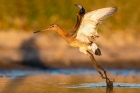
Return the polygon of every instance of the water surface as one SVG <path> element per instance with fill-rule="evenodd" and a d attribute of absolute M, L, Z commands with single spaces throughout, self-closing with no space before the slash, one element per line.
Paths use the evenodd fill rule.
<path fill-rule="evenodd" d="M 83 69 L 71 69 L 67 70 L 64 69 L 60 70 L 8 70 L 1 70 L 0 73 L 0 82 L 1 80 L 0 88 L 0 92 L 3 93 L 126 93 L 124 92 L 131 93 L 140 93 L 140 76 L 139 71 L 133 71 L 135 70 L 130 71 L 126 70 L 109 70 L 108 76 L 115 79 L 114 86 L 114 88 L 112 89 L 107 89 L 105 84 L 105 80 L 101 79 L 97 72 L 93 70 Z"/>

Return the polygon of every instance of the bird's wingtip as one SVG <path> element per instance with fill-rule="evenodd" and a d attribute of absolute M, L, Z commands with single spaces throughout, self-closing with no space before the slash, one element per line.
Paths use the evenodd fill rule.
<path fill-rule="evenodd" d="M 73 4 L 76 6 L 81 9 L 83 8 L 83 6 L 79 4 Z"/>

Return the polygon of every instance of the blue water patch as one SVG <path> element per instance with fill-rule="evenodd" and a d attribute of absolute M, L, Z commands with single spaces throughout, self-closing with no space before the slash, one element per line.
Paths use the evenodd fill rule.
<path fill-rule="evenodd" d="M 1 70 L 0 72 L 0 76 L 3 77 L 8 77 L 12 78 L 20 76 L 23 76 L 31 74 L 40 74 L 45 73 L 54 75 L 65 74 L 69 74 L 67 75 L 72 74 L 95 74 L 99 73 L 95 70 L 87 69 L 51 69 L 43 70 L 37 69 L 39 70 Z M 138 74 L 140 71 L 132 70 L 107 70 L 108 73 L 111 73 L 115 75 L 124 75 L 122 76 L 133 75 Z"/>
<path fill-rule="evenodd" d="M 129 75 L 133 75 L 139 73 L 140 71 L 136 70 L 132 70 L 122 69 L 120 70 L 108 70 L 108 72 L 111 72 L 113 74 L 119 74 L 125 76 Z"/>

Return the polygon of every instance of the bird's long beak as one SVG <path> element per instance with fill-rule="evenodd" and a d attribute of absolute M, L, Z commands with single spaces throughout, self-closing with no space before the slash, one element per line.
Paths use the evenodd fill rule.
<path fill-rule="evenodd" d="M 34 33 L 42 32 L 43 31 L 47 31 L 49 29 L 47 28 L 33 32 Z"/>

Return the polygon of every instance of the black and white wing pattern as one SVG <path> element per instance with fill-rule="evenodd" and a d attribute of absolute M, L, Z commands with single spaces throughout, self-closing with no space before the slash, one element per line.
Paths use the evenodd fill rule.
<path fill-rule="evenodd" d="M 83 6 L 79 4 L 75 4 L 75 6 L 76 6 L 80 9 L 77 15 L 77 21 L 75 26 L 69 33 L 69 34 L 71 37 L 75 37 L 77 34 L 78 29 L 80 26 L 80 24 L 84 15 L 86 14 L 86 11 Z"/>
<path fill-rule="evenodd" d="M 93 38 L 99 35 L 97 33 L 98 25 L 101 24 L 104 19 L 108 17 L 113 15 L 117 10 L 117 7 L 109 7 L 107 8 L 103 8 L 95 10 L 96 11 L 87 12 L 84 16 L 81 23 L 77 33 L 76 39 L 77 39 L 83 42 L 90 42 L 89 38 L 93 37 L 91 38 Z"/>
<path fill-rule="evenodd" d="M 77 15 L 77 21 L 75 26 L 74 29 L 77 30 L 80 25 L 81 21 L 83 17 L 86 13 L 86 11 L 83 6 L 79 4 L 75 4 L 75 6 L 76 6 L 80 9 Z"/>

